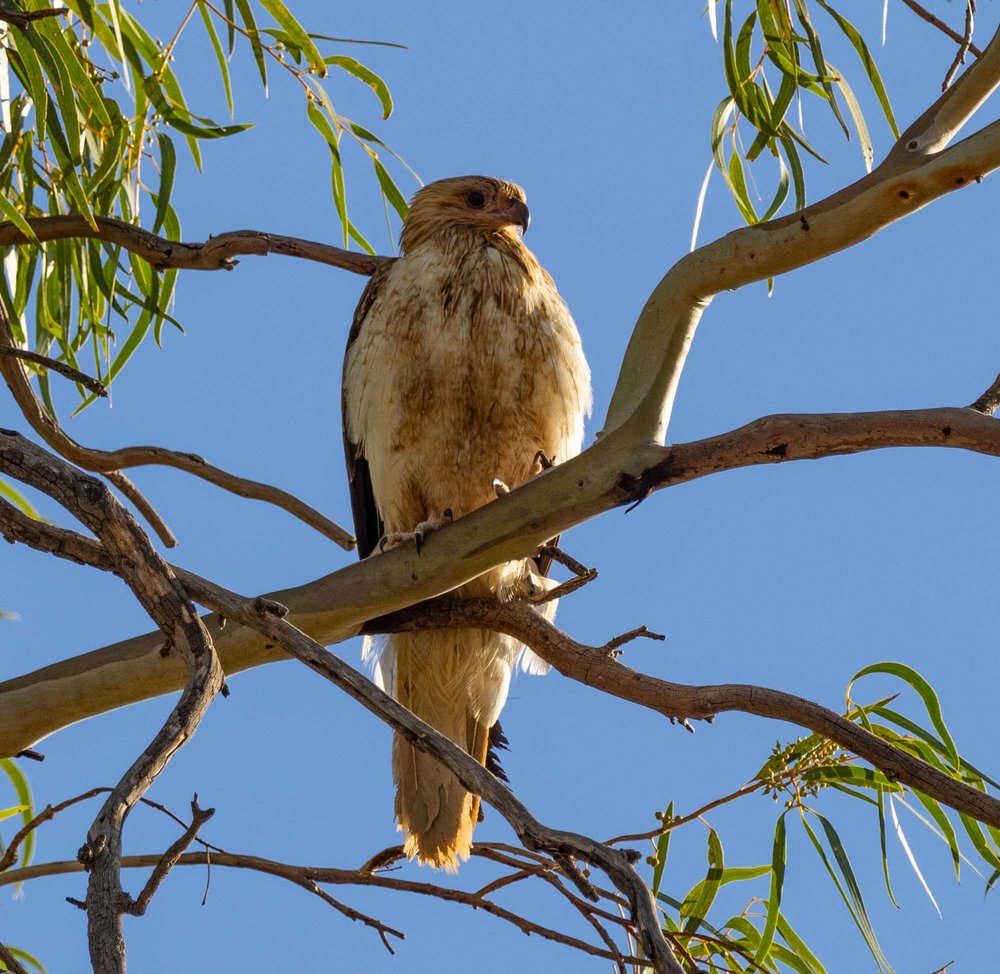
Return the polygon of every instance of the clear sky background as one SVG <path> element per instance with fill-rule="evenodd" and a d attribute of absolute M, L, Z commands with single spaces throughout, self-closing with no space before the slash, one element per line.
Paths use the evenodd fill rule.
<path fill-rule="evenodd" d="M 637 669 L 684 683 L 750 682 L 782 687 L 840 710 L 846 683 L 861 666 L 884 659 L 910 662 L 936 686 L 959 749 L 985 770 L 997 773 L 996 460 L 952 451 L 909 450 L 750 469 L 663 491 L 632 513 L 613 512 L 566 535 L 563 545 L 602 576 L 559 608 L 561 626 L 595 644 L 642 623 L 668 634 L 667 643 L 633 643 L 624 660 Z M 699 3 L 334 4 L 297 0 L 293 9 L 316 32 L 403 42 L 409 49 L 348 48 L 385 76 L 396 98 L 396 115 L 376 130 L 427 180 L 477 171 L 516 180 L 526 188 L 533 218 L 528 239 L 575 314 L 594 373 L 596 408 L 588 439 L 599 428 L 633 322 L 656 281 L 688 248 L 698 189 L 709 158 L 709 117 L 724 93 L 721 57 Z M 681 385 L 670 438 L 681 442 L 725 431 L 768 413 L 966 405 L 1000 370 L 995 232 L 1000 197 L 995 177 L 943 200 L 848 252 L 780 279 L 770 299 L 763 284 L 717 298 L 705 317 Z M 164 350 L 144 347 L 114 387 L 113 398 L 68 425 L 76 438 L 100 448 L 142 442 L 195 451 L 222 467 L 287 488 L 346 525 L 350 520 L 340 441 L 339 388 L 342 350 L 363 279 L 334 269 L 274 256 L 245 259 L 233 273 L 187 274 L 179 283 L 176 311 L 188 334 L 165 329 Z M 204 836 L 227 849 L 298 863 L 352 867 L 394 841 L 388 729 L 325 681 L 291 661 L 239 675 L 149 795 L 183 814 L 194 791 L 218 811 Z M 459 906 L 342 888 L 335 895 L 408 933 L 392 959 L 373 933 L 279 880 L 214 869 L 206 907 L 203 869 L 176 869 L 143 919 L 126 921 L 130 968 L 138 972 L 197 971 L 606 971 L 608 967 Z M 553 675 L 515 680 L 503 722 L 513 746 L 506 762 L 516 792 L 544 823 L 601 837 L 647 829 L 671 799 L 682 814 L 752 778 L 775 742 L 799 736 L 792 726 L 730 714 L 690 735 L 655 716 Z M 326 147 L 308 125 L 299 91 L 276 73 L 265 101 L 247 52 L 236 58 L 237 120 L 260 122 L 251 132 L 204 147 L 206 173 L 184 166 L 175 199 L 186 240 L 246 227 L 337 242 Z M 900 911 L 888 904 L 882 884 L 875 809 L 825 793 L 817 806 L 840 827 L 885 950 L 898 971 L 927 974 L 954 959 L 953 974 L 993 971 L 998 901 L 967 866 L 957 887 L 945 847 L 904 811 L 901 820 L 944 914 L 940 920 L 893 839 L 889 851 Z M 280 510 L 227 495 L 178 472 L 147 469 L 134 475 L 183 542 L 170 559 L 238 591 L 250 594 L 302 583 L 354 560 Z M 118 580 L 24 550 L 5 547 L 0 568 L 3 604 L 22 618 L 0 625 L 0 672 L 12 676 L 149 629 L 149 620 Z M 65 730 L 41 745 L 47 761 L 28 767 L 39 806 L 116 780 L 169 712 L 163 698 Z M 63 899 L 85 894 L 83 877 L 56 877 L 0 893 L 0 938 L 38 953 L 55 973 L 84 969 L 85 918 Z M 831 971 L 873 970 L 872 959 L 798 826 L 791 827 L 786 912 Z M 893 0 L 881 65 L 901 127 L 934 99 L 955 48 Z M 769 862 L 775 806 L 759 796 L 710 816 L 733 866 Z M 832 162 L 807 171 L 813 201 L 864 174 L 857 143 L 843 144 L 819 105 L 807 106 L 806 130 Z M 211 55 L 194 25 L 176 63 L 195 112 L 223 116 Z M 356 156 L 348 173 L 353 218 L 384 253 L 391 247 L 371 174 Z M 665 889 L 680 897 L 705 871 L 705 828 L 693 824 L 674 838 Z M 73 858 L 96 808 L 88 804 L 40 831 L 37 861 Z M 161 852 L 177 834 L 158 814 L 140 809 L 126 827 L 127 852 Z M 545 890 L 526 889 L 505 901 L 580 936 L 587 929 Z M 700 238 L 707 241 L 741 224 L 719 178 L 712 179 Z M 375 128 L 376 100 L 348 78 L 333 92 L 338 109 Z M 167 39 L 186 5 L 148 0 L 135 9 Z M 892 137 L 856 73 L 880 159 Z M 877 42 L 879 3 L 842 5 Z M 825 23 L 831 61 L 852 73 L 858 64 Z M 489 809 L 477 837 L 510 839 L 508 827 Z M 473 889 L 495 873 L 471 862 L 458 881 Z M 996 4 L 980 5 L 982 42 L 996 25 Z M 9 401 L 0 398 L 0 424 L 24 428 Z M 899 687 L 872 679 L 862 699 Z M 933 4 L 957 23 L 961 4 Z M 430 881 L 431 874 L 407 865 L 400 875 Z M 336 650 L 357 663 L 357 639 Z M 912 692 L 900 704 L 919 715 Z"/>

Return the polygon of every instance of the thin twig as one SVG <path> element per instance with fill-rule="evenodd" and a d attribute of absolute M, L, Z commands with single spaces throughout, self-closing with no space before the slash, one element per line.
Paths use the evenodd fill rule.
<path fill-rule="evenodd" d="M 128 498 L 161 540 L 165 547 L 170 548 L 176 547 L 178 543 L 177 538 L 153 506 L 142 493 L 134 482 L 119 470 L 112 470 L 104 474 L 107 480 L 115 486 L 122 494 Z"/>
<path fill-rule="evenodd" d="M 594 956 L 614 961 L 620 957 L 628 964 L 652 966 L 651 961 L 633 956 L 621 955 L 544 926 L 467 891 L 358 870 L 292 865 L 252 856 L 229 853 L 188 852 L 179 857 L 176 866 L 212 865 L 253 870 L 286 880 L 315 893 L 307 884 L 367 886 L 417 894 L 469 906 L 478 911 L 485 912 L 514 925 L 526 934 L 534 934 Z M 78 862 L 69 860 L 36 864 L 0 874 L 0 887 L 45 876 L 78 873 L 84 868 Z M 123 856 L 121 862 L 123 868 L 155 866 L 161 857 L 157 854 Z"/>
<path fill-rule="evenodd" d="M 903 3 L 921 18 L 935 27 L 958 44 L 963 44 L 964 40 L 962 36 L 941 20 L 914 0 L 903 0 Z M 969 49 L 977 58 L 983 54 L 982 50 L 973 44 L 969 44 Z"/>
<path fill-rule="evenodd" d="M 125 974 L 125 949 L 121 919 L 129 904 L 120 882 L 121 833 L 129 812 L 176 752 L 194 732 L 209 705 L 223 685 L 224 675 L 209 635 L 180 582 L 127 511 L 104 484 L 11 431 L 0 431 L 0 466 L 4 473 L 49 495 L 95 534 L 115 569 L 162 632 L 167 644 L 177 651 L 189 671 L 186 687 L 160 731 L 127 771 L 102 806 L 88 832 L 87 839 L 77 856 L 90 872 L 86 902 L 90 955 L 95 974 Z"/>
<path fill-rule="evenodd" d="M 543 589 L 542 591 L 524 596 L 523 601 L 534 606 L 540 606 L 571 594 L 597 578 L 598 574 L 597 569 L 587 569 L 585 573 L 577 574 L 572 578 L 549 589 Z"/>
<path fill-rule="evenodd" d="M 966 56 L 971 46 L 974 28 L 975 0 L 966 0 L 965 27 L 962 42 L 942 83 L 942 91 L 948 90 L 960 66 L 965 63 Z"/>
<path fill-rule="evenodd" d="M 191 804 L 192 820 L 183 833 L 164 853 L 158 862 L 139 895 L 129 904 L 126 912 L 134 916 L 143 916 L 150 902 L 171 869 L 195 839 L 199 830 L 215 813 L 215 808 L 201 810 L 196 794 Z"/>
<path fill-rule="evenodd" d="M 539 547 L 538 552 L 541 556 L 550 558 L 554 561 L 564 566 L 578 576 L 587 576 L 592 574 L 596 575 L 596 569 L 590 568 L 584 565 L 572 557 L 560 548 L 554 545 L 548 544 Z"/>
<path fill-rule="evenodd" d="M 3 855 L 0 859 L 0 874 L 16 864 L 19 858 L 19 848 L 30 833 L 68 807 L 91 798 L 99 794 L 111 790 L 106 788 L 93 788 L 86 792 L 73 797 L 55 805 L 49 805 L 23 826 L 11 839 Z"/>
<path fill-rule="evenodd" d="M 22 348 L 0 347 L 0 355 L 5 355 L 17 358 L 40 366 L 44 369 L 53 371 L 69 379 L 82 385 L 97 396 L 106 398 L 108 394 L 106 387 L 98 380 L 65 363 L 39 353 Z"/>
<path fill-rule="evenodd" d="M 155 269 L 233 270 L 239 262 L 236 258 L 241 255 L 279 254 L 318 262 L 369 277 L 379 266 L 392 259 L 348 251 L 328 244 L 254 230 L 243 230 L 224 232 L 200 243 L 186 243 L 168 240 L 136 226 L 111 217 L 95 216 L 93 225 L 81 216 L 68 215 L 35 218 L 28 221 L 39 241 L 79 238 L 97 239 L 120 246 L 142 258 Z M 12 223 L 0 223 L 0 246 L 22 245 L 33 243 Z"/>
<path fill-rule="evenodd" d="M 27 12 L 0 8 L 0 22 L 5 22 L 23 30 L 32 26 L 34 22 L 46 18 L 56 17 L 68 12 L 66 8 L 45 8 L 40 10 Z"/>
<path fill-rule="evenodd" d="M 0 354 L 0 371 L 24 417 L 48 445 L 63 457 L 88 470 L 103 474 L 143 465 L 169 466 L 187 472 L 239 496 L 261 500 L 276 505 L 308 524 L 345 549 L 353 549 L 355 542 L 351 534 L 296 497 L 276 487 L 239 477 L 211 465 L 198 455 L 147 446 L 128 447 L 110 451 L 96 450 L 85 447 L 68 436 L 38 398 L 20 361 Z M 0 348 L 17 348 L 6 316 L 0 316 Z"/>
<path fill-rule="evenodd" d="M 639 638 L 646 638 L 656 641 L 664 641 L 667 636 L 650 630 L 644 625 L 609 639 L 601 648 L 604 652 L 610 656 L 616 657 L 620 655 L 620 647 Z"/>

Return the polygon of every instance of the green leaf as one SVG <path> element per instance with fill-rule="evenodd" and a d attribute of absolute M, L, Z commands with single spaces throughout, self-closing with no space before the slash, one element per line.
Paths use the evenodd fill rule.
<path fill-rule="evenodd" d="M 861 60 L 874 92 L 879 102 L 894 138 L 899 139 L 899 133 L 889 99 L 883 82 L 874 59 L 860 32 L 850 22 L 823 0 L 816 0 L 819 4 L 836 22 L 855 48 Z"/>
<path fill-rule="evenodd" d="M 784 812 L 778 817 L 775 827 L 772 847 L 771 880 L 767 904 L 767 911 L 764 929 L 754 956 L 755 963 L 760 964 L 768 958 L 779 919 L 787 852 L 785 816 L 788 812 Z"/>
<path fill-rule="evenodd" d="M 260 0 L 261 5 L 290 36 L 296 46 L 304 53 L 307 60 L 315 72 L 322 77 L 327 76 L 326 66 L 322 57 L 309 35 L 280 0 Z"/>
<path fill-rule="evenodd" d="M 817 74 L 822 79 L 821 84 L 828 97 L 831 109 L 845 134 L 849 139 L 849 130 L 841 112 L 833 89 L 828 78 L 832 73 L 825 60 L 820 39 L 811 22 L 805 0 L 793 0 L 797 16 L 805 32 L 807 40 L 813 59 Z"/>
<path fill-rule="evenodd" d="M 780 915 L 778 921 L 778 933 L 799 959 L 804 964 L 809 974 L 826 974 L 826 970 L 787 920 L 786 916 Z"/>
<path fill-rule="evenodd" d="M 157 137 L 160 150 L 160 179 L 157 193 L 155 195 L 156 211 L 151 233 L 158 234 L 164 223 L 170 202 L 176 166 L 176 153 L 172 140 L 162 132 L 158 132 Z"/>
<path fill-rule="evenodd" d="M 265 53 L 259 35 L 259 31 L 250 5 L 248 0 L 235 0 L 245 28 L 249 36 L 251 46 L 263 87 L 267 92 L 267 70 Z"/>
<path fill-rule="evenodd" d="M 251 124 L 218 125 L 210 119 L 195 115 L 186 108 L 182 101 L 172 102 L 154 75 L 143 78 L 143 88 L 147 96 L 167 123 L 182 133 L 196 139 L 210 139 L 227 137 L 252 128 Z"/>
<path fill-rule="evenodd" d="M 709 828 L 707 853 L 708 861 L 708 870 L 704 879 L 695 885 L 688 893 L 680 908 L 680 916 L 683 921 L 683 929 L 688 932 L 696 931 L 706 917 L 721 885 L 721 876 L 724 866 L 722 845 L 714 829 Z"/>
<path fill-rule="evenodd" d="M 234 116 L 234 106 L 231 82 L 227 58 L 217 33 L 210 13 L 204 0 L 198 0 L 198 8 L 215 53 L 223 83 L 230 117 Z M 232 38 L 230 38 L 230 53 L 232 50 Z M 229 27 L 231 33 L 233 28 Z"/>
<path fill-rule="evenodd" d="M 831 823 L 821 815 L 815 812 L 810 812 L 820 821 L 837 865 L 836 871 L 824 851 L 822 844 L 807 821 L 804 809 L 801 814 L 801 821 L 812 843 L 869 949 L 880 971 L 893 972 L 882 951 L 875 935 L 866 911 L 861 893 L 848 858 L 838 835 Z"/>
<path fill-rule="evenodd" d="M 339 55 L 335 55 L 326 58 L 325 63 L 337 66 L 351 74 L 373 89 L 381 104 L 383 112 L 383 119 L 388 119 L 393 112 L 393 101 L 388 87 L 381 77 L 353 58 Z"/>
<path fill-rule="evenodd" d="M 841 76 L 837 79 L 836 83 L 843 95 L 859 138 L 859 145 L 867 172 L 871 171 L 873 163 L 874 152 L 873 145 L 864 115 L 859 103 L 846 79 Z"/>
<path fill-rule="evenodd" d="M 961 769 L 962 762 L 957 748 L 944 721 L 937 695 L 932 686 L 913 668 L 903 663 L 895 662 L 879 662 L 866 667 L 856 673 L 849 682 L 847 692 L 849 699 L 852 685 L 863 676 L 878 673 L 894 676 L 902 680 L 918 693 L 931 720 L 945 747 L 945 755 L 949 760 L 953 769 L 957 772 Z"/>
<path fill-rule="evenodd" d="M 47 970 L 44 966 L 35 956 L 21 948 L 13 947 L 8 946 L 8 949 L 13 956 L 19 960 L 35 968 L 41 974 L 47 974 Z"/>
<path fill-rule="evenodd" d="M 407 203 L 396 185 L 377 157 L 373 157 L 373 163 L 380 186 L 384 195 L 401 219 L 405 220 L 408 210 Z"/>
<path fill-rule="evenodd" d="M 889 805 L 895 831 L 902 848 L 913 870 L 940 918 L 942 917 L 941 911 L 922 873 L 906 838 L 896 812 L 892 797 L 890 794 Z"/>
<path fill-rule="evenodd" d="M 37 244 L 39 242 L 29 222 L 25 217 L 7 198 L 6 194 L 0 194 L 0 216 L 13 224 L 30 241 Z"/>
<path fill-rule="evenodd" d="M 24 824 L 28 824 L 33 819 L 33 803 L 30 786 L 27 778 L 14 761 L 9 758 L 2 758 L 0 762 L 0 768 L 8 777 L 16 793 L 19 805 L 26 809 L 20 813 Z M 26 837 L 23 847 L 22 865 L 27 866 L 32 860 L 36 834 L 33 829 Z"/>
<path fill-rule="evenodd" d="M 4 498 L 16 507 L 23 513 L 29 517 L 36 520 L 45 520 L 42 517 L 26 497 L 5 480 L 0 479 L 0 497 Z"/>
<path fill-rule="evenodd" d="M 904 801 L 901 802 L 935 834 L 948 845 L 952 858 L 956 881 L 960 881 L 961 875 L 961 861 L 963 857 L 959 846 L 956 832 L 950 820 L 938 802 L 919 792 L 913 792 L 914 796 L 920 801 L 930 816 L 937 828 L 917 814 L 915 810 Z"/>

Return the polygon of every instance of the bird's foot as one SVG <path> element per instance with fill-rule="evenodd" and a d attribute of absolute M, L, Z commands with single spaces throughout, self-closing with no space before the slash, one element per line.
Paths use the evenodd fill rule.
<path fill-rule="evenodd" d="M 510 489 L 506 483 L 498 478 L 494 478 L 491 483 L 492 488 L 497 498 L 499 498 L 509 493 Z"/>
<path fill-rule="evenodd" d="M 443 511 L 441 518 L 431 518 L 417 524 L 413 531 L 405 532 L 388 532 L 379 540 L 379 551 L 384 553 L 388 549 L 394 548 L 406 542 L 411 541 L 415 543 L 418 556 L 426 539 L 432 532 L 453 521 L 453 511 L 449 507 Z"/>
<path fill-rule="evenodd" d="M 542 450 L 538 450 L 535 455 L 531 472 L 531 476 L 535 476 L 551 468 L 555 465 L 555 457 L 550 457 Z"/>

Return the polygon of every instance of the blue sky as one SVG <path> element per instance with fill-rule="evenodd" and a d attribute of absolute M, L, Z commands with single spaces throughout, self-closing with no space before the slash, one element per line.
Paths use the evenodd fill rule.
<path fill-rule="evenodd" d="M 684 683 L 750 682 L 778 686 L 839 709 L 851 674 L 877 660 L 906 660 L 935 684 L 959 748 L 987 771 L 996 771 L 995 695 L 998 611 L 995 593 L 996 461 L 957 452 L 909 450 L 737 471 L 662 492 L 628 516 L 615 511 L 566 535 L 566 550 L 602 572 L 598 581 L 560 606 L 560 625 L 595 644 L 644 622 L 669 638 L 627 648 L 628 665 Z M 330 5 L 299 0 L 293 9 L 316 32 L 403 42 L 409 49 L 352 48 L 391 84 L 397 112 L 378 132 L 427 180 L 475 171 L 514 179 L 526 188 L 533 218 L 527 241 L 553 275 L 577 319 L 594 372 L 597 430 L 635 317 L 658 278 L 687 250 L 698 188 L 709 160 L 709 117 L 724 93 L 721 58 L 698 4 L 509 4 L 499 8 L 458 3 Z M 724 431 L 768 413 L 903 408 L 970 403 L 1000 370 L 995 285 L 996 186 L 990 178 L 894 226 L 853 250 L 779 280 L 770 299 L 763 284 L 717 298 L 704 319 L 679 392 L 670 438 L 681 442 Z M 280 485 L 348 524 L 339 428 L 339 363 L 362 278 L 276 256 L 244 259 L 236 271 L 182 277 L 175 311 L 188 333 L 166 332 L 164 349 L 143 348 L 114 387 L 112 404 L 94 406 L 68 427 L 80 441 L 107 448 L 141 441 L 199 452 L 221 467 Z M 180 812 L 195 791 L 218 812 L 204 834 L 226 849 L 301 863 L 353 866 L 394 841 L 387 728 L 300 665 L 285 662 L 239 676 L 150 794 Z M 605 961 L 587 960 L 458 906 L 342 889 L 334 894 L 408 933 L 392 959 L 371 932 L 278 880 L 213 870 L 208 905 L 200 906 L 205 874 L 193 868 L 173 872 L 145 918 L 125 922 L 134 971 L 257 969 L 407 971 L 607 970 Z M 798 736 L 792 726 L 727 714 L 692 735 L 556 675 L 516 680 L 503 720 L 513 747 L 506 763 L 516 791 L 543 822 L 601 837 L 653 827 L 652 814 L 672 800 L 685 813 L 752 778 L 775 742 Z M 326 149 L 307 123 L 299 92 L 277 77 L 263 100 L 245 52 L 237 58 L 237 120 L 259 122 L 251 132 L 205 147 L 206 173 L 184 169 L 175 200 L 186 240 L 246 227 L 336 242 Z M 997 905 L 968 868 L 956 887 L 946 849 L 904 812 L 902 822 L 945 916 L 939 920 L 895 841 L 889 847 L 899 911 L 884 897 L 874 810 L 827 795 L 818 805 L 841 829 L 887 955 L 898 971 L 986 971 Z M 232 497 L 176 472 L 148 469 L 134 475 L 182 540 L 171 560 L 246 594 L 302 583 L 354 559 L 278 510 Z M 0 570 L 4 604 L 22 617 L 0 629 L 0 671 L 11 676 L 149 629 L 148 619 L 119 582 L 28 551 L 7 549 Z M 168 713 L 164 698 L 76 726 L 44 742 L 45 764 L 28 767 L 40 806 L 115 780 Z M 52 878 L 0 896 L 1 938 L 38 953 L 54 972 L 79 970 L 86 955 L 84 918 L 63 899 L 84 894 L 82 878 Z M 799 830 L 793 830 L 786 895 L 789 916 L 830 970 L 866 970 L 875 966 Z M 906 125 L 935 97 L 954 48 L 895 3 L 880 61 L 900 124 Z M 769 799 L 753 798 L 710 817 L 733 865 L 768 862 L 775 811 Z M 811 105 L 806 129 L 832 162 L 807 172 L 813 200 L 864 174 L 860 153 Z M 675 837 L 665 887 L 680 896 L 705 872 L 705 829 L 695 824 Z M 196 40 L 176 64 L 196 111 L 221 116 L 210 53 Z M 359 157 L 348 177 L 353 217 L 384 253 L 390 246 L 373 182 Z M 38 860 L 73 858 L 93 812 L 88 805 L 40 833 Z M 140 810 L 128 821 L 126 851 L 162 851 L 176 832 L 156 814 Z M 718 178 L 711 183 L 700 239 L 709 240 L 740 224 Z M 379 115 L 371 93 L 347 81 L 333 91 L 338 109 L 373 127 Z M 540 890 L 507 901 L 583 935 L 577 920 Z M 136 9 L 168 38 L 182 5 L 146 2 Z M 879 159 L 892 139 L 858 79 Z M 511 838 L 491 811 L 478 837 Z M 847 71 L 856 65 L 830 35 L 830 59 Z M 459 880 L 472 889 L 489 873 L 472 863 Z M 997 19 L 989 7 L 979 12 L 984 40 Z M 873 4 L 863 25 L 875 41 L 879 28 Z M 863 698 L 898 688 L 873 679 Z M 4 401 L 0 423 L 24 425 Z M 357 662 L 358 641 L 336 647 Z"/>

